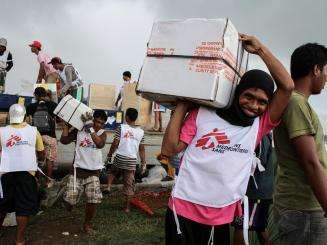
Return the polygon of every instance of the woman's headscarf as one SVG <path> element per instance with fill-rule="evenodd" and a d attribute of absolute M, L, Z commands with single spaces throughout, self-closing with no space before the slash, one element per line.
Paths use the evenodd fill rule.
<path fill-rule="evenodd" d="M 249 71 L 245 72 L 236 88 L 232 104 L 228 109 L 217 109 L 216 111 L 217 115 L 232 124 L 236 126 L 241 126 L 246 127 L 252 125 L 256 117 L 250 117 L 245 114 L 242 110 L 239 104 L 239 98 L 242 93 L 246 90 L 250 88 L 258 88 L 263 90 L 267 94 L 269 101 L 272 99 L 274 90 L 274 83 L 272 77 L 267 73 L 263 71 L 259 70 L 251 70 Z"/>

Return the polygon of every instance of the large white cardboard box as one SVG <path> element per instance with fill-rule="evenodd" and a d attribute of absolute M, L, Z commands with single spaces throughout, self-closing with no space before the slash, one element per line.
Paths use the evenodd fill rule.
<path fill-rule="evenodd" d="M 238 32 L 229 19 L 189 19 L 187 20 L 159 21 L 154 23 L 148 45 L 147 54 L 139 78 L 137 90 L 145 98 L 156 101 L 166 106 L 180 98 L 184 98 L 192 100 L 202 104 L 219 108 L 227 107 L 231 102 L 235 88 L 242 74 L 246 71 L 248 55 L 245 52 L 239 39 Z"/>
<path fill-rule="evenodd" d="M 54 111 L 55 116 L 56 115 L 74 127 L 79 130 L 82 130 L 84 125 L 81 119 L 81 115 L 85 114 L 87 112 L 93 112 L 93 110 L 81 102 L 80 102 L 74 98 L 70 95 L 66 95 L 60 102 Z"/>

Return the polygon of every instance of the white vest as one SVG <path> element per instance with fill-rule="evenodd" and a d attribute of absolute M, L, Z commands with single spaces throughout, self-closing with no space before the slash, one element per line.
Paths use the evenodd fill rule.
<path fill-rule="evenodd" d="M 116 153 L 123 156 L 131 158 L 137 158 L 137 155 L 139 150 L 139 146 L 142 139 L 144 135 L 144 131 L 140 128 L 134 128 L 126 124 L 121 124 L 121 129 L 120 142 L 117 150 Z"/>
<path fill-rule="evenodd" d="M 7 66 L 8 57 L 9 53 L 10 52 L 6 50 L 3 54 L 3 55 L 0 56 L 0 71 L 3 70 L 5 70 Z"/>
<path fill-rule="evenodd" d="M 82 79 L 79 73 L 75 67 L 73 67 L 75 71 L 75 73 L 77 77 L 73 82 L 72 80 L 72 85 L 77 87 L 82 85 Z M 61 79 L 64 83 L 65 85 L 67 81 L 67 79 L 65 71 L 67 67 L 72 66 L 71 64 L 68 64 L 64 66 L 63 71 L 60 72 L 59 75 Z"/>
<path fill-rule="evenodd" d="M 38 166 L 36 156 L 36 147 L 35 149 L 37 132 L 37 128 L 27 125 L 22 128 L 15 128 L 9 125 L 5 127 L 0 128 L 1 147 L 2 147 L 0 168 L 0 172 L 5 172 L 28 171 L 36 171 Z"/>
<path fill-rule="evenodd" d="M 184 155 L 179 173 L 172 195 L 176 197 L 193 203 L 216 208 L 224 207 L 243 199 L 245 195 L 255 155 L 254 156 L 255 145 L 259 127 L 259 118 L 256 118 L 252 126 L 246 127 L 235 126 L 220 118 L 214 111 L 201 107 L 199 110 L 196 121 L 197 131 L 195 136 L 187 148 Z"/>
<path fill-rule="evenodd" d="M 95 144 L 92 139 L 90 134 L 84 131 L 79 131 L 77 134 L 77 138 L 75 150 L 75 154 L 74 167 L 76 167 L 89 170 L 98 170 L 103 168 L 102 154 L 102 150 L 97 148 Z M 97 133 L 98 137 L 99 136 L 103 134 L 104 130 L 99 130 Z"/>

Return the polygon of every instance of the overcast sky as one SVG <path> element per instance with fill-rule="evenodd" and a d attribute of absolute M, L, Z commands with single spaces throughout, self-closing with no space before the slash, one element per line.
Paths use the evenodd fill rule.
<path fill-rule="evenodd" d="M 304 0 L 246 0 L 115 0 L 1 0 L 0 5 L 1 12 L 0 19 L 0 36 L 8 38 L 8 49 L 12 52 L 15 64 L 7 79 L 9 93 L 23 92 L 29 94 L 31 89 L 28 85 L 36 81 L 38 67 L 35 56 L 29 50 L 28 43 L 34 40 L 40 40 L 45 50 L 51 56 L 61 56 L 64 62 L 72 62 L 77 68 L 86 82 L 122 84 L 121 73 L 125 70 L 130 70 L 136 81 L 144 58 L 146 44 L 154 20 L 196 18 L 214 18 L 229 17 L 239 31 L 245 33 L 255 35 L 274 52 L 288 69 L 290 55 L 296 47 L 307 42 L 316 42 L 327 45 L 327 37 L 326 28 L 322 28 L 326 23 L 327 0 L 321 0 L 310 1 Z M 313 105 L 326 125 L 327 117 L 327 94 L 326 89 L 322 94 L 311 99 Z M 250 63 L 251 67 L 264 68 L 263 64 L 257 58 L 251 57 Z"/>

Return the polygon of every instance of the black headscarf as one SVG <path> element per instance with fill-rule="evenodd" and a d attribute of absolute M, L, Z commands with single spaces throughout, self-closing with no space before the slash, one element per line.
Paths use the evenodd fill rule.
<path fill-rule="evenodd" d="M 232 124 L 236 126 L 240 126 L 244 127 L 251 126 L 256 118 L 254 117 L 250 117 L 245 114 L 242 110 L 239 104 L 239 96 L 246 90 L 250 88 L 258 88 L 263 90 L 267 94 L 269 101 L 272 99 L 274 90 L 274 83 L 272 77 L 267 73 L 263 71 L 259 70 L 250 70 L 250 71 L 245 72 L 236 88 L 232 104 L 228 109 L 217 109 L 216 111 L 217 115 Z"/>

